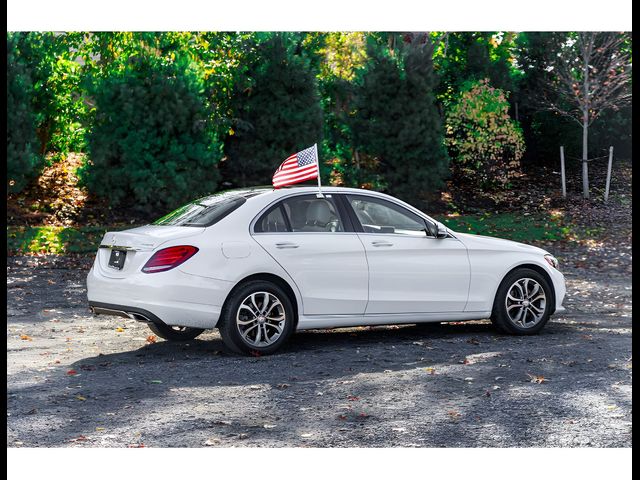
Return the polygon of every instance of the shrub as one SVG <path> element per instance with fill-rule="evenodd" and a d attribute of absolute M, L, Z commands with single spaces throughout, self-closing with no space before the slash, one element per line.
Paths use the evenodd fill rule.
<path fill-rule="evenodd" d="M 246 67 L 245 77 L 236 82 L 231 100 L 231 107 L 233 118 L 232 127 L 225 143 L 226 161 L 221 165 L 225 180 L 231 184 L 241 186 L 269 184 L 273 174 L 279 165 L 290 155 L 316 143 L 320 146 L 322 135 L 322 113 L 315 75 L 306 58 L 291 51 L 293 46 L 286 35 L 277 34 L 256 45 L 254 58 Z"/>
<path fill-rule="evenodd" d="M 484 187 L 493 187 L 506 186 L 512 174 L 519 169 L 519 163 L 525 149 L 522 131 L 518 124 L 510 118 L 507 95 L 504 91 L 491 87 L 487 79 L 467 84 L 461 93 L 459 100 L 453 104 L 446 118 L 446 141 L 452 161 L 454 176 L 458 180 Z"/>
<path fill-rule="evenodd" d="M 37 146 L 38 142 L 35 127 L 35 118 L 32 108 L 31 102 L 32 84 L 29 73 L 26 68 L 18 59 L 17 43 L 14 33 L 8 33 L 7 38 L 7 184 L 9 192 L 16 192 L 22 190 L 29 180 L 38 174 L 44 163 L 42 156 L 37 154 Z"/>
<path fill-rule="evenodd" d="M 114 206 L 132 205 L 142 210 L 151 211 L 171 209 L 198 196 L 214 191 L 218 184 L 219 174 L 217 168 L 219 149 L 208 118 L 208 109 L 198 77 L 183 64 L 161 64 L 150 57 L 134 58 L 124 72 L 111 74 L 98 83 L 95 98 L 96 111 L 93 126 L 88 139 L 90 161 L 80 171 L 81 180 L 93 192 L 99 196 L 108 198 Z"/>

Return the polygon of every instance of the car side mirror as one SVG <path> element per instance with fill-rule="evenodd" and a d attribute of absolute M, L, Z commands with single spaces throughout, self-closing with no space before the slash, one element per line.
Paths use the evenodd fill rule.
<path fill-rule="evenodd" d="M 436 225 L 437 230 L 436 237 L 437 238 L 439 239 L 446 238 L 449 236 L 447 228 L 442 224 L 438 222 Z"/>

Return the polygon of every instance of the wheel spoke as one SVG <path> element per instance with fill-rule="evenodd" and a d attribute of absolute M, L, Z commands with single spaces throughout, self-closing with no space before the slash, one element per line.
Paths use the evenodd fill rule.
<path fill-rule="evenodd" d="M 284 330 L 286 320 L 286 313 L 280 299 L 275 295 L 269 292 L 260 291 L 252 293 L 245 298 L 238 308 L 236 315 L 236 325 L 239 332 L 246 344 L 253 347 L 265 347 L 271 345 L 280 337 Z"/>
<path fill-rule="evenodd" d="M 513 283 L 507 292 L 505 300 L 505 307 L 507 315 L 512 323 L 523 328 L 531 328 L 544 318 L 546 295 L 543 287 L 537 280 L 525 277 L 517 280 Z M 521 293 L 521 297 L 517 296 Z"/>

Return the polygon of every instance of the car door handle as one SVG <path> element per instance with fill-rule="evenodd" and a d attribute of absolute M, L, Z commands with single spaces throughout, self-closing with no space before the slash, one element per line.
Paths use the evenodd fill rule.
<path fill-rule="evenodd" d="M 373 241 L 372 244 L 375 247 L 388 247 L 393 246 L 393 243 L 385 241 Z"/>
<path fill-rule="evenodd" d="M 276 248 L 281 249 L 294 248 L 298 248 L 299 246 L 300 245 L 290 242 L 282 242 L 280 243 L 276 243 Z"/>

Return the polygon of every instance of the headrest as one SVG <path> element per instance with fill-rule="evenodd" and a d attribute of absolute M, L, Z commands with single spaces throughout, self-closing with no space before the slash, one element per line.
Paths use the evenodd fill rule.
<path fill-rule="evenodd" d="M 326 225 L 331 221 L 332 217 L 331 209 L 327 200 L 317 199 L 312 201 L 309 205 L 307 209 L 306 215 L 307 219 L 307 223 L 321 225 Z"/>

